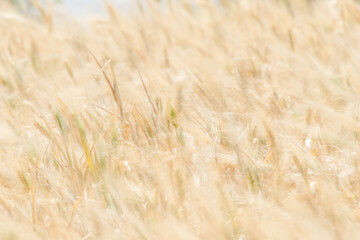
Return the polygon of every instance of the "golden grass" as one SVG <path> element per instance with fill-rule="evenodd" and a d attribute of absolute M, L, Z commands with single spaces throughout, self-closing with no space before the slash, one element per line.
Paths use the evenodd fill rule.
<path fill-rule="evenodd" d="M 252 0 L 226 1 L 220 6 L 198 0 L 188 4 L 185 0 L 166 8 L 150 1 L 143 11 L 131 15 L 118 13 L 108 5 L 109 18 L 79 23 L 70 18 L 55 22 L 45 8 L 41 8 L 42 20 L 30 19 L 14 13 L 0 16 L 0 239 L 247 239 L 360 239 L 360 176 L 359 171 L 360 149 L 360 4 L 351 0 L 325 1 L 268 1 Z"/>

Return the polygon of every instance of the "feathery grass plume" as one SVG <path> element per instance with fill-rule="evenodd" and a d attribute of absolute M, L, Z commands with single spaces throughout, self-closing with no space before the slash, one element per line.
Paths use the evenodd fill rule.
<path fill-rule="evenodd" d="M 72 15 L 60 16 L 52 13 L 39 1 L 34 1 L 40 18 L 21 15 L 1 2 L 0 24 L 0 222 L 0 239 L 278 239 L 360 239 L 360 175 L 359 171 L 360 101 L 360 72 L 358 68 L 360 43 L 359 2 L 355 0 L 293 0 L 237 0 L 211 1 L 200 0 L 172 1 L 138 0 L 133 9 L 123 13 L 106 1 L 107 16 L 78 21 Z"/>

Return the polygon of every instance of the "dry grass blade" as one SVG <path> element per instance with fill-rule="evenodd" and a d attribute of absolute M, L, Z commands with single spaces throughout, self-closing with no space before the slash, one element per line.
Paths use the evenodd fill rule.
<path fill-rule="evenodd" d="M 32 218 L 32 223 L 33 223 L 35 227 L 37 223 L 36 209 L 35 204 L 35 189 L 34 182 L 31 182 L 31 190 L 30 194 L 31 198 L 31 202 Z"/>
<path fill-rule="evenodd" d="M 41 14 L 42 17 L 44 22 L 48 25 L 48 31 L 51 32 L 53 27 L 52 25 L 53 25 L 52 21 L 52 17 L 51 13 L 46 11 L 41 5 L 38 1 L 39 0 L 30 0 L 31 4 L 33 4 L 34 7 L 38 9 Z"/>
<path fill-rule="evenodd" d="M 156 115 L 158 114 L 158 112 L 155 107 L 155 105 L 154 105 L 152 100 L 151 99 L 150 95 L 146 86 L 143 78 L 139 70 L 138 69 L 138 74 L 141 80 L 143 88 L 144 88 L 145 92 L 149 102 L 151 105 L 153 110 Z"/>
<path fill-rule="evenodd" d="M 83 198 L 78 198 L 73 207 L 72 213 L 67 227 L 68 230 L 71 226 L 72 221 L 73 219 L 78 206 L 80 203 L 82 199 Z"/>
<path fill-rule="evenodd" d="M 109 78 L 104 69 L 107 64 L 110 64 L 111 61 L 110 60 L 102 66 L 93 53 L 88 49 L 89 52 L 97 64 L 104 76 L 110 88 L 114 99 L 119 108 L 122 118 L 123 116 L 123 110 L 121 101 L 117 86 L 116 79 L 115 79 L 113 84 L 111 84 L 111 82 Z M 115 78 L 115 75 L 114 76 Z"/>
<path fill-rule="evenodd" d="M 78 118 L 77 120 L 76 118 L 76 123 L 79 133 L 80 141 L 82 148 L 83 148 L 86 159 L 86 162 L 89 170 L 93 177 L 95 177 L 96 173 L 96 169 L 93 161 L 91 149 L 89 149 L 88 145 L 85 131 L 84 127 Z"/>
<path fill-rule="evenodd" d="M 116 75 L 112 64 L 110 62 L 110 66 L 113 77 L 114 78 L 113 87 L 116 97 L 116 102 L 118 103 L 120 110 L 120 114 L 122 118 L 124 118 L 123 107 L 120 95 L 118 86 L 117 81 Z"/>

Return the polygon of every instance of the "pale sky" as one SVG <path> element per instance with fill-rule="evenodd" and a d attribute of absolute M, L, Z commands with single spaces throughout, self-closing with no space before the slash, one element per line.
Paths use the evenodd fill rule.
<path fill-rule="evenodd" d="M 104 12 L 104 5 L 103 0 L 62 0 L 64 7 L 68 10 L 74 13 L 80 14 L 84 13 L 99 13 Z M 130 5 L 130 3 L 132 3 L 136 0 L 111 0 L 110 2 L 112 3 L 120 9 L 124 9 Z"/>

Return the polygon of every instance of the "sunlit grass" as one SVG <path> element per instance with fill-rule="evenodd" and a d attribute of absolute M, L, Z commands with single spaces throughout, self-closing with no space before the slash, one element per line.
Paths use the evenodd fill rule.
<path fill-rule="evenodd" d="M 57 22 L 46 7 L 38 5 L 40 19 L 27 18 L 10 10 L 0 16 L 0 220 L 0 239 L 273 239 L 360 239 L 360 176 L 359 171 L 360 97 L 360 73 L 357 65 L 360 60 L 360 4 L 351 0 L 327 1 L 225 1 L 218 5 L 200 1 L 169 1 L 169 7 L 150 1 L 132 14 L 121 14 L 107 5 L 109 18 L 79 23 L 70 17 Z"/>

